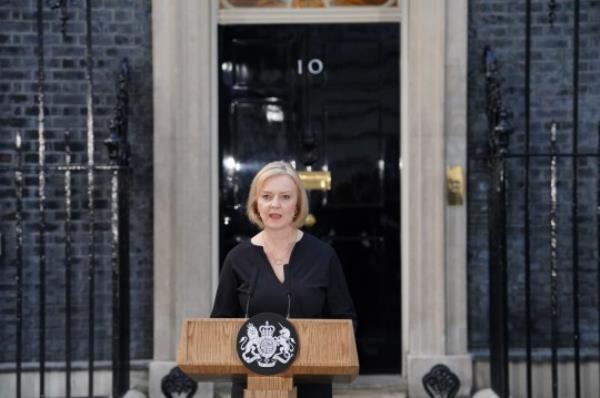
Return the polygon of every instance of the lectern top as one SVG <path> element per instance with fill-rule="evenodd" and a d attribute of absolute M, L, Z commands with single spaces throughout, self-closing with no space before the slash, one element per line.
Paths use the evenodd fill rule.
<path fill-rule="evenodd" d="M 300 342 L 300 348 L 293 366 L 280 375 L 307 378 L 316 377 L 345 382 L 350 382 L 357 376 L 359 367 L 353 329 L 351 320 L 339 319 L 290 319 L 298 334 Z M 252 373 L 241 363 L 236 350 L 236 341 L 239 330 L 246 320 L 237 318 L 212 318 L 208 319 L 188 319 L 184 321 L 177 359 L 178 366 L 188 375 L 197 379 L 210 379 L 235 378 Z"/>

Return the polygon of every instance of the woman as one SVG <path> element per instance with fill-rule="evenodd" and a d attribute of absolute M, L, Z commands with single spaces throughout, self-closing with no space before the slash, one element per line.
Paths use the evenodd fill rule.
<path fill-rule="evenodd" d="M 253 179 L 247 203 L 247 214 L 250 221 L 262 230 L 248 241 L 241 242 L 229 252 L 225 259 L 221 273 L 219 285 L 211 317 L 238 317 L 251 316 L 263 312 L 271 312 L 294 318 L 350 318 L 355 322 L 356 316 L 338 257 L 331 247 L 315 237 L 300 230 L 308 213 L 308 198 L 298 175 L 287 162 L 273 162 L 264 166 Z M 298 383 L 298 398 L 332 398 L 331 383 Z M 232 398 L 243 396 L 244 384 L 233 383 Z"/>

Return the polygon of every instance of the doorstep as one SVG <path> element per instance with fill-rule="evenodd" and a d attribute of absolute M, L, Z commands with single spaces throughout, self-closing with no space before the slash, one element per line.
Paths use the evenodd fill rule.
<path fill-rule="evenodd" d="M 406 380 L 398 375 L 361 375 L 351 384 L 334 383 L 333 391 L 334 398 L 342 398 L 349 397 L 362 398 L 406 398 L 408 388 Z M 214 398 L 230 398 L 230 383 L 214 383 Z"/>

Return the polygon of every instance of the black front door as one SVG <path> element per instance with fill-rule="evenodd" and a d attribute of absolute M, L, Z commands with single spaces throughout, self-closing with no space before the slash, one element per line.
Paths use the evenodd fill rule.
<path fill-rule="evenodd" d="M 240 239 L 247 239 L 258 231 L 245 219 L 245 202 L 252 177 L 265 163 L 275 160 L 288 160 L 299 170 L 328 170 L 331 174 L 331 191 L 309 190 L 310 210 L 316 222 L 306 230 L 331 244 L 340 256 L 359 317 L 357 340 L 362 373 L 399 373 L 401 365 L 400 241 L 399 118 L 399 24 L 336 24 L 335 25 L 223 26 L 219 29 L 220 101 L 219 117 L 221 170 L 220 179 L 220 224 L 221 259 Z"/>

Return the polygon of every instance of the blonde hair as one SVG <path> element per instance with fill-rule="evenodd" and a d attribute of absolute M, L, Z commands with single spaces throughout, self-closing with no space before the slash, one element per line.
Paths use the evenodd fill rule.
<path fill-rule="evenodd" d="M 296 213 L 294 217 L 292 225 L 297 228 L 302 227 L 308 214 L 308 199 L 306 191 L 300 178 L 296 171 L 289 163 L 281 161 L 276 161 L 267 164 L 256 174 L 252 181 L 249 192 L 246 208 L 248 219 L 254 224 L 263 229 L 264 225 L 258 212 L 257 203 L 260 188 L 268 178 L 279 175 L 287 175 L 291 178 L 296 186 L 298 195 L 296 206 Z"/>

